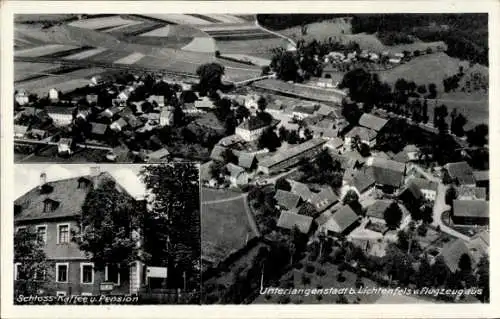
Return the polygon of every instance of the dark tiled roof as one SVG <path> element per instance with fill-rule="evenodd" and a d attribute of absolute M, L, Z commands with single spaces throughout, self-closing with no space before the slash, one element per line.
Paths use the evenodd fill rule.
<path fill-rule="evenodd" d="M 443 259 L 448 268 L 453 272 L 457 271 L 459 267 L 458 266 L 461 257 L 465 254 L 470 256 L 469 249 L 466 244 L 462 239 L 457 239 L 449 243 L 444 246 L 441 251 L 440 255 Z"/>
<path fill-rule="evenodd" d="M 359 125 L 373 130 L 378 132 L 379 131 L 385 126 L 388 121 L 387 119 L 384 119 L 374 115 L 368 113 L 364 113 L 359 120 Z"/>
<path fill-rule="evenodd" d="M 27 126 L 19 125 L 14 125 L 14 130 L 15 134 L 22 134 L 22 135 L 26 134 L 26 133 L 28 129 L 28 127 Z"/>
<path fill-rule="evenodd" d="M 318 108 L 316 107 L 311 107 L 299 105 L 293 108 L 293 112 L 308 114 L 312 115 Z"/>
<path fill-rule="evenodd" d="M 72 107 L 54 106 L 46 106 L 45 109 L 47 113 L 52 114 L 58 114 L 71 115 L 76 108 L 77 107 Z"/>
<path fill-rule="evenodd" d="M 238 165 L 247 169 L 251 168 L 251 167 L 255 160 L 255 155 L 251 153 L 241 152 L 239 156 L 238 157 Z"/>
<path fill-rule="evenodd" d="M 245 172 L 245 169 L 239 166 L 232 163 L 228 163 L 226 166 L 231 176 L 237 178 L 240 174 Z"/>
<path fill-rule="evenodd" d="M 486 198 L 486 188 L 482 187 L 478 187 L 472 186 L 463 185 L 458 188 L 458 199 L 480 199 L 485 200 Z"/>
<path fill-rule="evenodd" d="M 119 118 L 118 120 L 114 122 L 114 123 L 118 125 L 122 128 L 127 126 L 128 125 L 127 121 L 123 118 Z"/>
<path fill-rule="evenodd" d="M 401 163 L 395 161 L 383 159 L 382 158 L 372 157 L 371 160 L 367 163 L 373 170 L 373 175 L 375 179 L 377 184 L 389 186 L 399 187 L 402 182 L 405 169 L 405 165 Z"/>
<path fill-rule="evenodd" d="M 327 222 L 325 225 L 327 229 L 334 232 L 341 233 L 345 231 L 349 227 L 356 222 L 359 218 L 349 205 L 343 205 L 340 209 L 336 211 L 333 215 Z"/>
<path fill-rule="evenodd" d="M 276 193 L 274 198 L 276 199 L 278 205 L 288 210 L 295 208 L 296 208 L 300 200 L 299 196 L 293 193 L 279 189 L 278 189 Z"/>
<path fill-rule="evenodd" d="M 343 144 L 343 140 L 340 138 L 336 137 L 328 141 L 325 145 L 326 147 L 330 147 L 335 149 L 340 148 Z"/>
<path fill-rule="evenodd" d="M 222 146 L 218 145 L 215 145 L 211 152 L 210 157 L 211 159 L 219 161 L 223 161 L 222 155 L 226 148 Z"/>
<path fill-rule="evenodd" d="M 310 201 L 315 207 L 318 212 L 321 212 L 329 207 L 335 203 L 339 200 L 338 196 L 336 195 L 331 187 L 324 187 L 319 193 L 315 194 L 311 197 Z"/>
<path fill-rule="evenodd" d="M 298 214 L 285 211 L 283 211 L 280 216 L 276 226 L 288 229 L 292 230 L 295 226 L 304 234 L 308 233 L 310 229 L 312 224 L 313 218 L 308 216 Z"/>
<path fill-rule="evenodd" d="M 485 218 L 489 218 L 489 204 L 487 201 L 479 200 L 453 200 L 453 212 L 454 216 L 459 217 L 466 217 Z"/>
<path fill-rule="evenodd" d="M 350 183 L 353 187 L 354 187 L 361 193 L 362 193 L 370 187 L 374 185 L 375 183 L 375 179 L 373 175 L 373 170 L 370 168 L 366 168 L 356 172 Z"/>
<path fill-rule="evenodd" d="M 489 171 L 487 170 L 485 171 L 473 171 L 473 175 L 476 182 L 487 181 L 489 181 Z"/>
<path fill-rule="evenodd" d="M 91 130 L 92 134 L 103 135 L 104 135 L 107 129 L 107 125 L 105 124 L 92 122 L 90 123 L 92 128 Z"/>
<path fill-rule="evenodd" d="M 390 200 L 377 200 L 376 202 L 371 205 L 367 208 L 366 216 L 371 217 L 382 219 L 384 219 L 384 214 L 385 212 L 394 201 Z"/>
<path fill-rule="evenodd" d="M 445 167 L 452 179 L 453 179 L 457 178 L 460 184 L 470 184 L 468 185 L 475 184 L 475 182 L 474 177 L 472 169 L 467 162 L 457 162 L 453 163 L 449 163 L 445 165 Z"/>
<path fill-rule="evenodd" d="M 348 137 L 352 138 L 356 136 L 360 136 L 358 137 L 363 141 L 370 141 L 377 137 L 377 132 L 371 129 L 359 126 L 356 126 L 348 132 L 345 136 Z"/>
<path fill-rule="evenodd" d="M 47 194 L 42 194 L 38 186 L 34 188 L 15 200 L 15 205 L 20 205 L 22 209 L 15 217 L 16 221 L 63 217 L 75 216 L 81 213 L 81 208 L 87 194 L 91 189 L 90 187 L 83 187 L 83 185 L 79 188 L 79 181 L 83 177 L 81 176 L 72 178 L 49 182 L 45 185 L 52 187 L 52 191 Z M 58 203 L 57 207 L 53 210 L 44 212 L 44 202 L 48 199 Z M 110 179 L 114 180 L 112 176 L 105 172 L 98 175 L 99 180 Z M 90 176 L 83 176 L 85 178 L 91 180 Z"/>
<path fill-rule="evenodd" d="M 260 162 L 260 166 L 265 167 L 271 167 L 286 160 L 290 158 L 298 155 L 323 144 L 327 142 L 321 139 L 316 139 L 312 139 L 298 145 L 288 149 L 285 151 L 278 152 L 274 155 Z"/>
<path fill-rule="evenodd" d="M 254 117 L 251 117 L 247 120 L 241 123 L 238 127 L 238 128 L 247 130 L 251 131 L 255 130 L 268 126 L 268 124 L 266 123 L 258 117 Z"/>
<path fill-rule="evenodd" d="M 292 181 L 291 184 L 291 192 L 301 197 L 303 200 L 308 201 L 314 194 L 309 188 L 306 184 L 300 183 L 301 182 Z"/>
<path fill-rule="evenodd" d="M 162 159 L 166 157 L 170 154 L 168 150 L 165 148 L 160 148 L 160 149 L 155 151 L 148 154 L 146 155 L 148 156 L 150 160 L 158 160 Z"/>
<path fill-rule="evenodd" d="M 436 182 L 428 180 L 429 179 L 419 178 L 411 178 L 409 181 L 409 183 L 413 183 L 414 184 L 420 189 L 437 191 L 438 185 Z"/>

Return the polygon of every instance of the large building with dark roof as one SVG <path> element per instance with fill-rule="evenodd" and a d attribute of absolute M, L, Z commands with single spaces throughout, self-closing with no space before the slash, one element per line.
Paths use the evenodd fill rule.
<path fill-rule="evenodd" d="M 489 202 L 482 200 L 453 200 L 453 210 L 452 219 L 455 224 L 478 225 L 488 225 L 489 221 Z"/>
<path fill-rule="evenodd" d="M 254 141 L 258 139 L 261 135 L 267 128 L 276 126 L 280 121 L 273 119 L 271 123 L 267 123 L 258 117 L 254 116 L 242 122 L 236 129 L 234 133 L 246 141 Z"/>
<path fill-rule="evenodd" d="M 279 151 L 272 156 L 264 159 L 259 162 L 259 170 L 264 173 L 267 174 L 273 173 L 283 169 L 286 169 L 294 165 L 298 164 L 300 160 L 304 158 L 308 159 L 314 157 L 322 151 L 322 146 L 327 142 L 322 139 L 312 139 L 294 147 L 290 148 L 285 151 Z"/>
<path fill-rule="evenodd" d="M 107 180 L 115 181 L 116 189 L 130 197 L 134 202 L 145 207 L 145 202 L 134 197 L 107 172 L 100 173 L 95 167 L 89 175 L 52 181 L 47 181 L 47 175 L 43 172 L 40 177 L 40 184 L 15 200 L 14 205 L 14 224 L 16 232 L 30 228 L 37 232 L 44 244 L 44 251 L 49 262 L 53 263 L 52 270 L 47 274 L 48 282 L 45 288 L 48 293 L 55 295 L 100 295 L 100 284 L 106 282 L 112 284 L 112 294 L 131 294 L 137 292 L 141 284 L 143 266 L 140 262 L 132 263 L 128 269 L 120 269 L 114 265 L 109 265 L 102 271 L 97 271 L 90 259 L 78 246 L 72 239 L 74 232 L 78 230 L 79 220 L 86 197 L 91 190 Z M 24 276 L 19 263 L 15 263 L 15 280 L 33 280 Z"/>
<path fill-rule="evenodd" d="M 444 167 L 448 173 L 452 180 L 457 181 L 461 185 L 467 185 L 474 186 L 476 183 L 474 177 L 473 170 L 467 162 L 456 162 L 454 163 L 447 163 Z"/>

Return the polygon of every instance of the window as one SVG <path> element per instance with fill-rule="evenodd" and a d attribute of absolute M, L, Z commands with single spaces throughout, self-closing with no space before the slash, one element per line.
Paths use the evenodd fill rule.
<path fill-rule="evenodd" d="M 45 281 L 46 279 L 46 270 L 42 269 L 44 270 L 37 270 L 34 275 L 34 279 L 38 281 Z"/>
<path fill-rule="evenodd" d="M 69 243 L 70 239 L 70 235 L 69 224 L 58 224 L 57 227 L 57 243 L 60 244 Z"/>
<path fill-rule="evenodd" d="M 64 291 L 57 291 L 56 294 L 57 297 L 62 297 L 66 296 L 66 292 Z"/>
<path fill-rule="evenodd" d="M 46 244 L 47 240 L 47 226 L 45 225 L 40 225 L 36 227 L 37 235 L 39 240 Z"/>
<path fill-rule="evenodd" d="M 19 263 L 15 263 L 14 268 L 14 280 L 19 280 L 20 278 L 20 269 L 19 269 L 21 264 Z"/>
<path fill-rule="evenodd" d="M 48 198 L 43 201 L 44 205 L 43 212 L 45 213 L 53 211 L 59 206 L 59 202 L 53 200 L 49 198 Z"/>
<path fill-rule="evenodd" d="M 118 286 L 120 285 L 120 270 L 117 266 L 113 265 L 107 265 L 105 268 L 105 281 L 107 282 L 111 282 Z"/>
<path fill-rule="evenodd" d="M 67 263 L 56 263 L 56 282 L 61 283 L 67 283 L 68 281 L 69 264 Z"/>
<path fill-rule="evenodd" d="M 81 283 L 84 284 L 93 284 L 94 276 L 94 268 L 93 263 L 81 263 L 80 266 L 80 275 Z"/>
<path fill-rule="evenodd" d="M 16 233 L 21 231 L 25 231 L 27 227 L 25 226 L 18 226 L 16 229 Z"/>

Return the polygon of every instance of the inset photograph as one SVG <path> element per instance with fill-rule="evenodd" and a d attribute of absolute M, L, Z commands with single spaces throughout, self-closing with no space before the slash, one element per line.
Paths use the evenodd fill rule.
<path fill-rule="evenodd" d="M 201 263 L 199 177 L 197 165 L 189 163 L 166 163 L 147 165 L 98 165 L 27 164 L 15 166 L 15 193 L 17 198 L 14 203 L 14 303 L 22 305 L 59 304 L 200 304 Z"/>

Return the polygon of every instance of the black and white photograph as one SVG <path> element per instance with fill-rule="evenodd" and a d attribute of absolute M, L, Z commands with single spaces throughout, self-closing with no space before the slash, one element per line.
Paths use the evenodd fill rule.
<path fill-rule="evenodd" d="M 266 57 L 270 63 L 261 70 L 270 77 L 233 89 L 237 100 L 229 103 L 226 122 L 244 111 L 249 115 L 211 149 L 210 161 L 201 165 L 202 193 L 202 210 L 203 301 L 209 304 L 343 304 L 466 303 L 489 302 L 489 192 L 488 109 L 488 15 L 484 14 L 334 14 L 323 15 L 262 14 L 255 17 L 262 36 L 248 29 L 221 37 L 211 28 L 221 58 L 237 50 L 250 56 Z M 238 99 L 247 101 L 243 106 L 236 103 Z M 283 39 L 289 43 L 279 46 Z"/>
<path fill-rule="evenodd" d="M 497 96 L 498 76 L 488 70 L 498 68 L 498 40 L 494 36 L 500 29 L 492 5 L 468 10 L 464 4 L 407 8 L 396 0 L 394 6 L 345 6 L 324 2 L 277 1 L 274 6 L 247 1 L 211 3 L 186 0 L 185 7 L 150 2 L 149 10 L 131 7 L 133 1 L 124 1 L 122 7 L 92 5 L 70 10 L 10 9 L 12 78 L 1 77 L 12 86 L 4 96 L 10 113 L 2 118 L 2 151 L 12 163 L 2 167 L 2 198 L 14 211 L 3 210 L 2 223 L 13 227 L 11 248 L 13 280 L 7 277 L 14 308 L 27 309 L 34 305 L 65 305 L 103 309 L 122 309 L 123 317 L 173 314 L 208 318 L 252 316 L 321 314 L 307 309 L 329 309 L 324 314 L 337 313 L 335 309 L 371 309 L 370 303 L 399 309 L 401 316 L 422 305 L 491 310 L 494 273 L 490 284 L 490 260 L 497 260 L 489 238 L 494 235 L 494 217 L 490 222 L 490 192 L 494 192 L 495 168 L 490 166 L 490 141 L 494 142 L 496 110 L 490 107 Z M 159 307 L 118 307 L 114 306 L 155 305 Z M 13 193 L 5 198 L 5 185 Z"/>
<path fill-rule="evenodd" d="M 82 165 L 36 164 L 16 165 L 15 170 L 15 192 L 17 198 L 14 203 L 14 303 L 20 305 L 62 304 L 69 305 L 98 304 L 200 304 L 201 261 L 199 193 L 198 168 L 189 162 L 172 164 L 132 165 Z"/>

